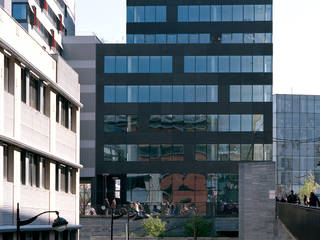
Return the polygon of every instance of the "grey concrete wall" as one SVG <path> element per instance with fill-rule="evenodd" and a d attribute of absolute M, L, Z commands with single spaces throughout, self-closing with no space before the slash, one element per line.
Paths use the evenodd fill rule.
<path fill-rule="evenodd" d="M 251 240 L 257 240 L 274 239 L 275 211 L 275 199 L 269 199 L 269 190 L 275 190 L 275 162 L 264 162 L 262 163 L 240 163 L 239 170 L 239 239 Z"/>
<path fill-rule="evenodd" d="M 81 134 L 80 138 L 82 142 L 80 152 L 80 162 L 84 167 L 81 171 L 81 177 L 95 177 L 95 146 L 84 144 L 86 142 L 95 142 L 96 133 L 95 131 L 96 125 L 95 121 L 96 101 L 96 45 L 100 41 L 94 36 L 69 36 L 63 38 L 64 49 L 63 56 L 67 61 L 79 75 L 79 82 L 81 86 L 80 90 L 81 94 L 80 98 L 83 105 L 80 117 L 80 130 Z"/>

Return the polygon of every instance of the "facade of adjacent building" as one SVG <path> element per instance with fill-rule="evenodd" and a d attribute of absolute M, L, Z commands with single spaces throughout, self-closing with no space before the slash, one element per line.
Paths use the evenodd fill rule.
<path fill-rule="evenodd" d="M 141 202 L 147 211 L 160 211 L 164 215 L 187 216 L 194 214 L 219 217 L 236 220 L 239 214 L 239 229 L 243 230 L 250 225 L 247 221 L 260 221 L 247 209 L 261 203 L 260 208 L 272 210 L 273 205 L 266 192 L 274 188 L 274 177 L 264 175 L 272 173 L 273 164 L 272 159 L 272 0 L 218 1 L 165 1 L 127 0 L 127 44 L 96 44 L 96 177 L 93 182 L 92 203 L 99 208 L 105 198 L 116 199 L 118 203 Z M 236 231 L 238 227 L 232 228 L 226 224 L 219 231 Z M 265 183 L 271 183 L 266 189 L 259 188 L 262 178 Z"/>
<path fill-rule="evenodd" d="M 303 187 L 305 179 L 311 174 L 319 184 L 320 180 L 320 145 L 319 141 L 320 133 L 320 96 L 287 94 L 287 95 L 276 94 L 274 97 L 273 109 L 274 113 L 274 156 L 277 163 L 277 178 L 278 192 L 283 196 L 293 190 L 297 193 Z"/>
<path fill-rule="evenodd" d="M 2 1 L 0 9 L 0 166 L 0 240 L 7 240 L 16 239 L 16 216 L 18 202 L 20 207 L 20 219 L 25 220 L 45 211 L 59 211 L 61 217 L 65 218 L 69 223 L 66 231 L 60 233 L 54 232 L 51 224 L 56 217 L 54 213 L 44 214 L 31 224 L 21 227 L 21 239 L 78 239 L 79 219 L 79 180 L 81 164 L 79 159 L 80 143 L 80 86 L 78 82 L 78 75 L 65 61 L 56 50 L 37 38 L 34 31 L 35 26 L 20 24 L 20 19 L 14 20 L 17 13 L 15 4 L 26 5 L 20 13 L 30 14 L 27 9 L 38 2 L 15 3 L 17 2 Z M 57 1 L 44 1 L 49 12 L 49 6 L 53 9 Z M 39 22 L 38 31 L 41 26 L 40 15 Z M 13 18 L 10 14 L 12 7 Z M 43 13 L 42 19 L 47 14 Z"/>

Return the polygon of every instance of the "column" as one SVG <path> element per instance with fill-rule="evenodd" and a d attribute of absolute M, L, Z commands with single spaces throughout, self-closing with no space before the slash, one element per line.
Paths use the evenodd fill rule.
<path fill-rule="evenodd" d="M 3 104 L 4 96 L 3 98 L 4 92 L 4 57 L 3 53 L 0 52 L 0 134 L 3 134 L 3 130 L 4 116 Z"/>
<path fill-rule="evenodd" d="M 30 75 L 29 71 L 25 71 L 26 77 L 26 104 L 29 105 L 30 105 Z"/>
<path fill-rule="evenodd" d="M 76 194 L 75 201 L 75 224 L 80 224 L 79 215 L 80 214 L 79 207 L 80 207 L 79 204 L 80 198 L 79 200 L 79 195 L 80 179 L 80 170 L 78 169 L 76 169 L 75 174 L 75 191 L 76 189 L 75 194 Z"/>
<path fill-rule="evenodd" d="M 50 162 L 49 165 L 50 179 L 49 184 L 49 210 L 52 211 L 56 211 L 56 189 L 55 184 L 56 186 L 56 163 L 54 162 Z M 56 214 L 54 213 L 50 213 L 50 222 L 52 223 L 56 217 Z M 49 240 L 54 240 L 55 238 L 54 232 L 52 230 L 49 234 Z"/>
<path fill-rule="evenodd" d="M 50 95 L 49 93 L 50 99 L 50 132 L 49 130 L 50 136 L 50 151 L 53 155 L 55 153 L 56 149 L 56 97 L 57 97 L 55 93 L 54 92 L 50 90 Z"/>
<path fill-rule="evenodd" d="M 38 81 L 40 82 L 40 99 L 39 97 L 40 101 L 40 112 L 43 114 L 45 114 L 44 108 L 45 109 L 44 94 L 44 85 L 42 81 Z"/>
<path fill-rule="evenodd" d="M 21 127 L 21 67 L 16 63 L 14 63 L 14 138 L 19 139 L 20 139 Z"/>
<path fill-rule="evenodd" d="M 14 187 L 13 204 L 15 213 L 14 222 L 16 225 L 16 213 L 17 203 L 21 202 L 20 201 L 20 194 L 21 180 L 21 176 L 20 172 L 21 166 L 20 167 L 21 162 L 20 157 L 21 159 L 21 154 L 20 150 L 16 148 L 12 148 L 13 152 L 12 157 L 13 155 L 13 159 L 11 159 L 10 158 L 10 153 L 9 156 L 9 160 L 11 161 L 13 160 L 13 183 Z M 11 150 L 12 149 L 8 150 L 11 151 Z"/>

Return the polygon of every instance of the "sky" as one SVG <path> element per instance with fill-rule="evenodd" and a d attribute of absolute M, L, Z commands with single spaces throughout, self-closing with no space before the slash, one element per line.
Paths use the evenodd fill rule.
<path fill-rule="evenodd" d="M 319 75 L 320 65 L 320 0 L 274 0 L 273 9 L 273 40 L 274 44 L 273 79 L 273 94 L 297 94 L 320 95 L 320 79 Z M 76 35 L 96 35 L 106 43 L 124 43 L 126 31 L 126 0 L 76 0 Z M 90 1 L 90 6 L 87 5 Z"/>

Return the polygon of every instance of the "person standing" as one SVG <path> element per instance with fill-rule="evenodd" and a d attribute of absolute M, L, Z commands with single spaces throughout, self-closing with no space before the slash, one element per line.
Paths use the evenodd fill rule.
<path fill-rule="evenodd" d="M 105 208 L 105 215 L 108 215 L 109 213 L 110 204 L 108 198 L 105 198 L 103 205 Z"/>
<path fill-rule="evenodd" d="M 315 192 L 311 192 L 310 195 L 309 201 L 309 205 L 315 207 L 318 205 L 320 208 L 320 202 L 318 198 L 314 193 Z"/>
<path fill-rule="evenodd" d="M 296 194 L 295 196 L 293 189 L 292 191 L 291 189 L 290 194 L 287 198 L 287 202 L 290 203 L 295 203 L 293 204 L 297 203 L 297 199 Z"/>

